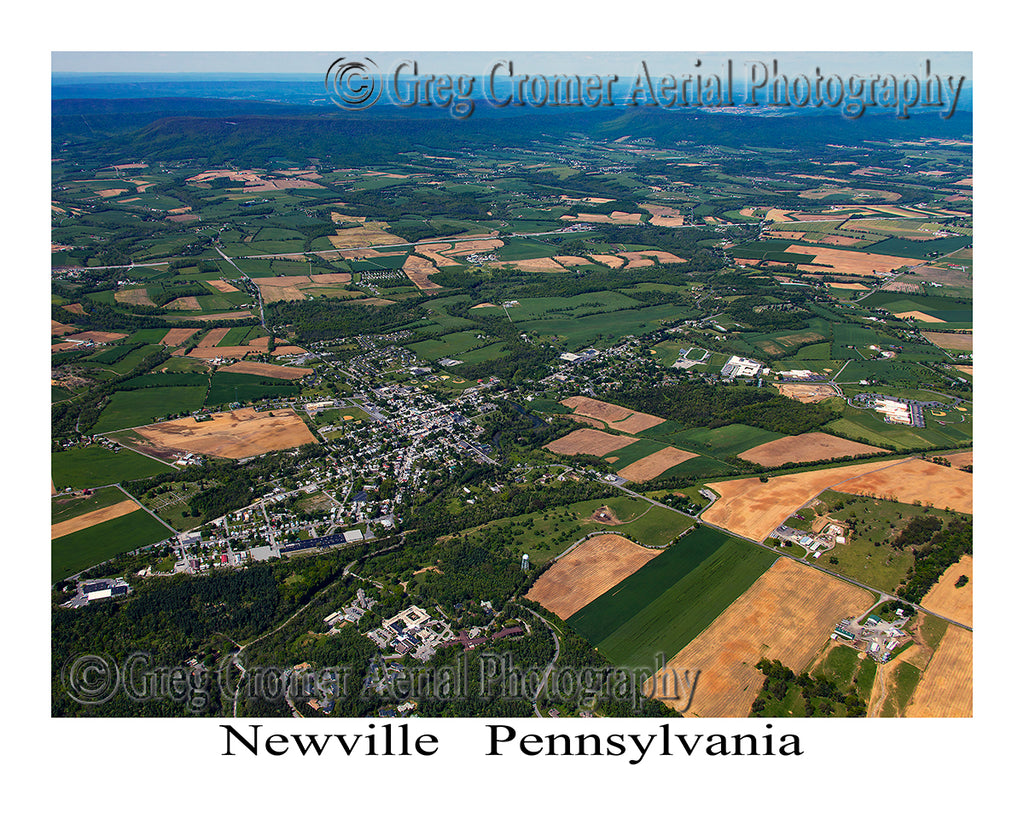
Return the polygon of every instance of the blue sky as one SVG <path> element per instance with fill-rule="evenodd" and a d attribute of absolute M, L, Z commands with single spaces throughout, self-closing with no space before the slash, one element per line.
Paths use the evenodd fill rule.
<path fill-rule="evenodd" d="M 823 73 L 853 74 L 896 73 L 921 73 L 924 59 L 931 58 L 933 73 L 973 76 L 971 52 L 918 51 L 914 52 L 833 52 L 741 51 L 731 52 L 657 51 L 565 52 L 507 50 L 487 52 L 416 51 L 316 52 L 187 52 L 183 51 L 141 52 L 52 52 L 51 71 L 58 73 L 201 73 L 308 74 L 322 76 L 330 64 L 339 57 L 370 58 L 384 71 L 404 59 L 417 59 L 421 73 L 486 73 L 497 60 L 512 59 L 517 73 L 571 73 L 635 75 L 643 59 L 652 71 L 661 74 L 696 73 L 695 60 L 701 58 L 703 71 L 717 72 L 729 57 L 739 73 L 747 61 L 778 59 L 780 72 L 810 73 L 819 66 Z"/>

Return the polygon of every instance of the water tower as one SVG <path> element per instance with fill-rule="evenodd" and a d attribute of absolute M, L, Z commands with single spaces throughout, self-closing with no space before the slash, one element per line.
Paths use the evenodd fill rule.
<path fill-rule="evenodd" d="M 524 572 L 529 570 L 530 564 L 530 559 L 528 554 L 523 554 L 521 561 L 521 567 Z"/>

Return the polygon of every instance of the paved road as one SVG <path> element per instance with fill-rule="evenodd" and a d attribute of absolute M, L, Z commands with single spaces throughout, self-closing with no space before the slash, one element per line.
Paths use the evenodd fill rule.
<path fill-rule="evenodd" d="M 537 689 L 532 698 L 532 704 L 536 717 L 543 717 L 539 710 L 538 703 L 539 698 L 554 667 L 560 655 L 560 643 L 556 630 L 547 619 L 531 609 L 527 609 L 532 614 L 543 622 L 551 633 L 555 644 L 555 652 L 552 659 L 543 673 Z"/>

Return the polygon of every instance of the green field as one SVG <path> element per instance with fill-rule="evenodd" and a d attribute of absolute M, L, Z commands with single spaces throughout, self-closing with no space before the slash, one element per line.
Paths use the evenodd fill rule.
<path fill-rule="evenodd" d="M 123 448 L 115 453 L 100 446 L 91 446 L 84 448 L 77 448 L 51 454 L 51 474 L 54 485 L 60 490 L 68 487 L 79 489 L 100 486 L 170 472 L 172 467 L 162 465 L 153 459 Z"/>
<path fill-rule="evenodd" d="M 157 387 L 128 391 L 118 391 L 113 394 L 109 403 L 104 409 L 92 431 L 97 433 L 150 424 L 156 419 L 192 411 L 202 408 L 207 391 L 206 387 Z"/>
<path fill-rule="evenodd" d="M 656 558 L 569 618 L 567 623 L 617 665 L 638 667 L 651 664 L 659 653 L 670 659 L 702 631 L 778 559 L 764 550 L 707 527 L 701 527 L 688 535 Z"/>
<path fill-rule="evenodd" d="M 51 581 L 55 582 L 129 550 L 155 543 L 170 537 L 174 534 L 145 511 L 141 509 L 51 541 Z"/>

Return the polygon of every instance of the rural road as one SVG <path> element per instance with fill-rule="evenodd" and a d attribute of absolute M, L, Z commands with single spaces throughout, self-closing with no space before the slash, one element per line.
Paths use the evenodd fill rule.
<path fill-rule="evenodd" d="M 532 704 L 534 712 L 537 717 L 543 717 L 539 710 L 538 703 L 539 698 L 554 667 L 560 655 L 560 643 L 556 630 L 547 619 L 531 609 L 527 609 L 536 617 L 542 621 L 550 631 L 555 643 L 555 654 L 543 673 L 537 689 L 532 699 Z"/>

